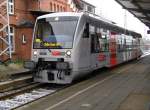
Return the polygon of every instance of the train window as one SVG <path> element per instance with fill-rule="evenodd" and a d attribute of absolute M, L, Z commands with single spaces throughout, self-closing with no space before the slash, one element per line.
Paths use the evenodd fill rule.
<path fill-rule="evenodd" d="M 97 29 L 97 33 L 99 37 L 100 46 L 100 50 L 101 52 L 105 52 L 108 51 L 109 43 L 108 45 L 107 37 L 107 33 L 105 33 L 101 30 L 104 30 L 99 28 Z"/>
<path fill-rule="evenodd" d="M 96 29 L 96 34 L 97 34 L 100 39 L 102 35 L 101 34 L 101 29 L 99 28 Z"/>
<path fill-rule="evenodd" d="M 94 53 L 99 53 L 100 49 L 98 37 L 97 35 L 92 34 L 91 37 L 91 52 Z"/>
<path fill-rule="evenodd" d="M 85 28 L 84 26 L 83 38 L 89 38 L 89 23 L 86 23 Z"/>
<path fill-rule="evenodd" d="M 123 51 L 126 51 L 126 39 L 124 37 L 123 49 Z"/>
<path fill-rule="evenodd" d="M 90 26 L 90 30 L 91 42 L 91 53 L 99 53 L 100 49 L 99 37 L 98 36 L 96 32 L 96 28 L 94 26 Z"/>
<path fill-rule="evenodd" d="M 101 38 L 99 39 L 100 43 L 100 50 L 101 52 L 105 52 L 108 51 L 109 44 L 108 43 L 107 39 L 103 39 Z"/>
<path fill-rule="evenodd" d="M 123 50 L 123 40 L 121 35 L 119 33 L 117 36 L 117 50 L 118 52 L 122 52 Z"/>
<path fill-rule="evenodd" d="M 132 37 L 130 36 L 126 36 L 126 49 L 127 51 L 131 51 L 132 49 Z"/>
<path fill-rule="evenodd" d="M 104 35 L 100 36 L 104 39 L 106 38 L 106 35 Z"/>
<path fill-rule="evenodd" d="M 46 49 L 44 48 L 53 49 L 71 49 L 73 46 L 73 41 L 76 28 L 77 22 L 78 21 L 77 18 L 63 17 L 57 17 L 55 18 L 46 18 L 40 19 L 38 20 L 35 28 L 34 39 L 33 48 L 38 49 Z"/>

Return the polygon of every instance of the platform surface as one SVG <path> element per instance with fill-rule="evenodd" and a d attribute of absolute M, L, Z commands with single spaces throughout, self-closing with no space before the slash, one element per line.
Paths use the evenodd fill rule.
<path fill-rule="evenodd" d="M 98 74 L 91 73 L 95 75 L 94 76 L 78 83 L 71 86 L 58 92 L 30 104 L 18 109 L 19 110 L 150 110 L 150 56 L 146 56 L 136 61 L 133 61 L 117 67 L 111 70 L 101 72 L 100 70 Z"/>

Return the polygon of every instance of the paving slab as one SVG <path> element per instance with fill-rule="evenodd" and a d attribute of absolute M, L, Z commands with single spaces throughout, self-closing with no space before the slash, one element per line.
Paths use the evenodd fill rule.
<path fill-rule="evenodd" d="M 150 110 L 150 94 L 130 94 L 122 103 L 122 105 L 121 103 L 118 110 Z"/>

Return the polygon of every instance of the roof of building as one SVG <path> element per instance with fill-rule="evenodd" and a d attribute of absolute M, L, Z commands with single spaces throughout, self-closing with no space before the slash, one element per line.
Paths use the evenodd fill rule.
<path fill-rule="evenodd" d="M 94 5 L 87 2 L 83 0 L 80 1 L 86 4 L 95 8 L 95 6 Z"/>
<path fill-rule="evenodd" d="M 82 3 L 89 5 L 95 8 L 95 6 L 83 0 L 72 0 L 78 9 L 82 9 L 83 7 L 82 8 Z"/>
<path fill-rule="evenodd" d="M 123 8 L 128 10 L 130 12 L 141 21 L 150 28 L 150 0 L 114 0 L 116 1 L 121 5 L 122 5 Z"/>
<path fill-rule="evenodd" d="M 30 12 L 35 15 L 40 16 L 46 14 L 55 13 L 51 11 L 47 11 L 35 10 L 31 10 Z"/>

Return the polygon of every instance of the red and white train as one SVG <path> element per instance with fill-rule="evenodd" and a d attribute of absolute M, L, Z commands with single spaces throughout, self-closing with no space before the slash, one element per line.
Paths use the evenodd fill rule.
<path fill-rule="evenodd" d="M 138 58 L 142 55 L 140 48 L 140 41 L 141 35 L 137 33 L 132 31 L 126 30 L 113 24 L 107 20 L 104 19 L 92 14 L 85 12 L 76 13 L 72 12 L 66 12 L 62 13 L 57 13 L 49 14 L 38 17 L 36 22 L 34 31 L 33 40 L 32 56 L 31 61 L 25 62 L 25 67 L 30 69 L 34 71 L 34 80 L 38 82 L 54 83 L 61 84 L 67 84 L 72 82 L 73 80 L 86 75 L 95 70 L 104 67 L 111 67 L 130 60 Z"/>

